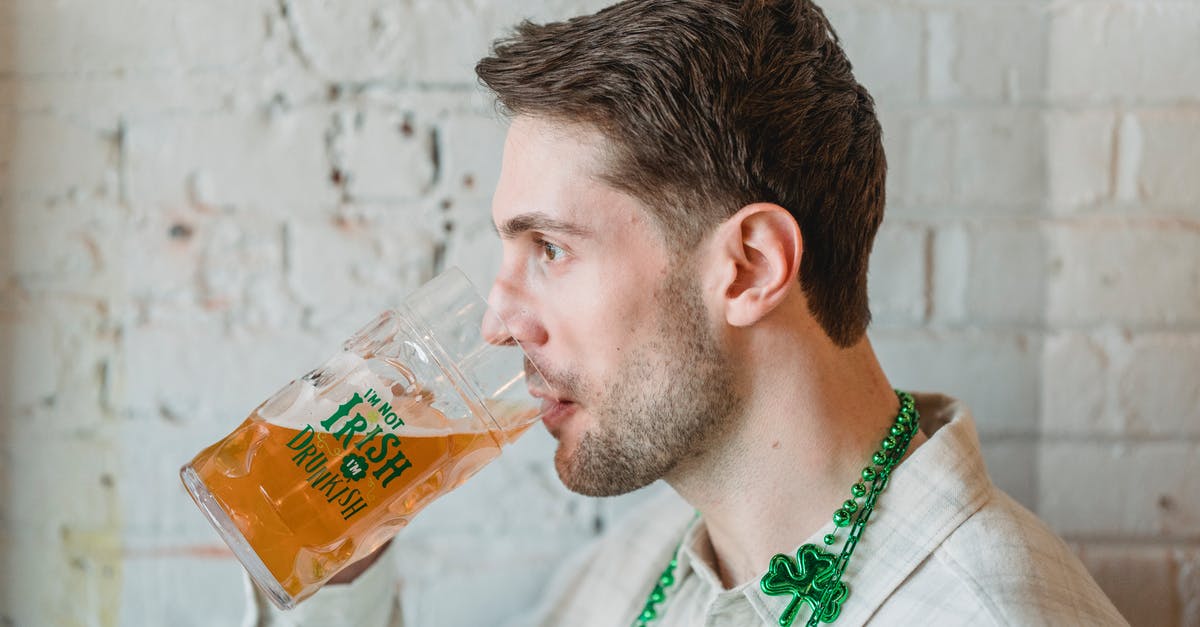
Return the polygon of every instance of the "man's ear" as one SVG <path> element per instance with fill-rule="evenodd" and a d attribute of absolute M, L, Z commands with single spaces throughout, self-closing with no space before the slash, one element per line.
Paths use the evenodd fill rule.
<path fill-rule="evenodd" d="M 735 326 L 750 326 L 763 318 L 778 306 L 793 289 L 798 289 L 797 280 L 803 248 L 802 236 L 797 222 L 787 210 L 772 203 L 755 203 L 742 208 L 717 229 L 715 246 L 722 284 L 726 323 Z"/>

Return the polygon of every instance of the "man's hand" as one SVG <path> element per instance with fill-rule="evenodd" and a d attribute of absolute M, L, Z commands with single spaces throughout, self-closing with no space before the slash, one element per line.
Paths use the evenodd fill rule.
<path fill-rule="evenodd" d="M 364 572 L 377 561 L 390 545 L 392 540 L 388 540 L 368 556 L 346 567 L 329 580 L 328 584 L 336 585 L 352 583 Z"/>

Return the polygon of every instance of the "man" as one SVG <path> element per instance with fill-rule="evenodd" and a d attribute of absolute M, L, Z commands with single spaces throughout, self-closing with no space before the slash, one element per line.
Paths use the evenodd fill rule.
<path fill-rule="evenodd" d="M 624 494 L 663 478 L 690 507 L 654 502 L 581 554 L 555 579 L 556 587 L 525 625 L 800 625 L 817 620 L 842 624 L 1125 624 L 1068 548 L 1030 513 L 989 483 L 971 417 L 960 403 L 942 396 L 894 393 L 865 336 L 869 316 L 866 282 L 869 251 L 884 209 L 885 161 L 872 98 L 858 83 L 821 9 L 804 0 L 633 0 L 569 22 L 522 26 L 477 65 L 477 73 L 512 117 L 492 210 L 504 257 L 489 299 L 545 377 L 533 389 L 546 400 L 545 426 L 558 441 L 555 468 L 568 488 L 592 496 Z M 361 598 L 360 583 L 310 600 L 311 612 L 336 608 L 336 595 Z M 377 567 L 363 577 L 384 590 L 390 585 Z"/>

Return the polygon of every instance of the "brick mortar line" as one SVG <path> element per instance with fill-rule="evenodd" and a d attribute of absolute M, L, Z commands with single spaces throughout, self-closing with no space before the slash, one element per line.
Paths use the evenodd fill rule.
<path fill-rule="evenodd" d="M 1200 535 L 1187 535 L 1176 538 L 1154 538 L 1105 534 L 1088 535 L 1072 534 L 1060 534 L 1065 542 L 1083 545 L 1083 549 L 1100 547 L 1111 548 L 1182 548 L 1186 550 L 1200 550 Z"/>
<path fill-rule="evenodd" d="M 1047 209 L 1045 205 L 1033 205 L 1011 206 L 1015 209 L 1030 210 L 1030 214 L 964 214 L 964 206 L 940 205 L 920 208 L 921 213 L 908 213 L 919 208 L 914 206 L 895 207 L 890 205 L 885 211 L 885 226 L 907 226 L 912 228 L 925 227 L 936 231 L 951 228 L 976 228 L 1004 226 L 1026 229 L 1040 227 L 1078 227 L 1118 229 L 1131 226 L 1155 229 L 1195 229 L 1200 233 L 1200 206 L 1194 209 L 1183 207 L 1196 215 L 1149 214 L 1144 213 L 1106 212 L 1104 207 L 1093 209 L 1081 207 L 1077 210 L 1064 214 L 1034 213 Z M 1127 205 L 1128 210 L 1147 211 L 1147 205 L 1154 207 L 1152 202 L 1136 205 Z M 1180 207 L 1163 207 L 1163 210 L 1174 210 Z"/>
<path fill-rule="evenodd" d="M 1200 94 L 1183 96 L 1160 100 L 1142 100 L 1126 98 L 1102 98 L 1078 100 L 1053 97 L 1025 98 L 1015 101 L 991 100 L 921 98 L 889 99 L 885 92 L 876 96 L 876 103 L 884 117 L 890 114 L 930 113 L 949 116 L 957 114 L 1006 113 L 1069 113 L 1109 111 L 1116 113 L 1169 112 L 1200 113 Z"/>
<path fill-rule="evenodd" d="M 1130 446 L 1163 445 L 1200 446 L 1200 434 L 1191 434 L 1135 435 L 1125 436 L 1106 434 L 1026 433 L 1000 432 L 989 432 L 984 429 L 978 434 L 982 445 L 1023 443 L 1030 444 L 1069 445 L 1073 444 L 1103 446 Z"/>
<path fill-rule="evenodd" d="M 897 333 L 934 335 L 941 334 L 978 334 L 998 336 L 1026 335 L 1039 336 L 1053 336 L 1057 334 L 1068 333 L 1091 335 L 1101 335 L 1114 332 L 1126 332 L 1140 336 L 1147 336 L 1200 335 L 1200 320 L 1176 323 L 1169 325 L 1154 323 L 1114 321 L 1110 318 L 1101 323 L 1051 323 L 1044 321 L 1023 321 L 986 323 L 972 322 L 959 324 L 938 319 L 938 315 L 935 310 L 932 322 L 924 323 L 918 320 L 899 322 L 889 322 L 885 319 L 878 319 L 872 322 L 867 333 L 884 333 L 890 336 Z M 881 311 L 873 314 L 882 315 Z"/>

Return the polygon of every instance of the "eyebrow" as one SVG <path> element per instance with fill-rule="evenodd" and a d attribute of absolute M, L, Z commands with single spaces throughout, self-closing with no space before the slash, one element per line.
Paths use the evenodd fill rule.
<path fill-rule="evenodd" d="M 544 213 L 535 211 L 514 216 L 495 229 L 502 239 L 511 239 L 522 233 L 530 231 L 539 231 L 564 234 L 579 237 L 588 237 L 592 235 L 591 229 L 578 224 L 557 219 Z"/>

